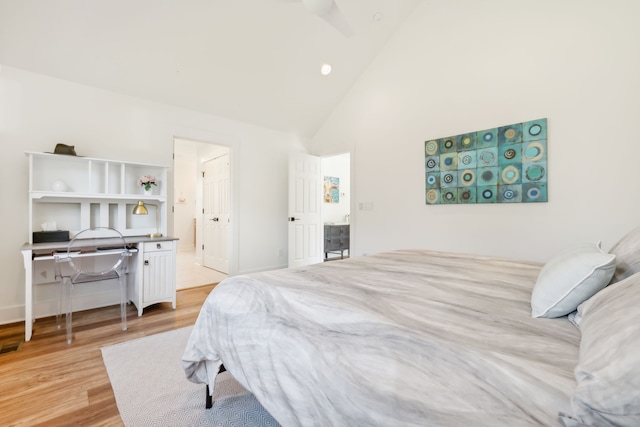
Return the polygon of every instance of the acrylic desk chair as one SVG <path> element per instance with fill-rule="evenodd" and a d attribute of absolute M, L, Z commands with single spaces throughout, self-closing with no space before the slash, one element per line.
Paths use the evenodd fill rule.
<path fill-rule="evenodd" d="M 59 299 L 57 319 L 58 329 L 60 325 L 63 304 L 65 308 L 66 332 L 67 343 L 71 345 L 72 337 L 72 291 L 75 285 L 83 283 L 113 279 L 117 279 L 120 287 L 121 322 L 123 331 L 127 330 L 126 305 L 128 301 L 126 276 L 129 258 L 131 254 L 121 233 L 113 228 L 103 227 L 97 227 L 81 231 L 69 242 L 67 250 L 54 256 L 56 269 L 56 277 L 59 281 Z"/>

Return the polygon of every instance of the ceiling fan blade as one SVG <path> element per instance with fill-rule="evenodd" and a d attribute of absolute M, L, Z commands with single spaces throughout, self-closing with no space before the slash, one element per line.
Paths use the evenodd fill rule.
<path fill-rule="evenodd" d="M 319 16 L 330 24 L 343 34 L 344 36 L 349 37 L 353 36 L 354 34 L 353 30 L 345 16 L 339 8 L 336 2 L 334 1 L 329 9 L 324 13 Z"/>
<path fill-rule="evenodd" d="M 334 0 L 301 0 L 302 3 L 308 10 L 317 15 L 321 15 L 328 11 L 334 4 Z"/>
<path fill-rule="evenodd" d="M 303 5 L 310 11 L 320 17 L 347 37 L 352 37 L 354 33 L 349 23 L 344 15 L 339 8 L 335 0 L 302 0 Z"/>

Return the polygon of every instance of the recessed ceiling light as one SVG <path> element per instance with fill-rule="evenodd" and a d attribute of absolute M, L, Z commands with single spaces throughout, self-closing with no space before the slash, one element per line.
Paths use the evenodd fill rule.
<path fill-rule="evenodd" d="M 323 64 L 320 71 L 323 76 L 326 76 L 330 74 L 332 70 L 332 66 L 329 64 Z"/>

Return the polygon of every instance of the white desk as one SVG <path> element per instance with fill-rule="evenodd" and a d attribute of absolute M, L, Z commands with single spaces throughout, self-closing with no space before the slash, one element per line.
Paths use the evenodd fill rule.
<path fill-rule="evenodd" d="M 142 315 L 144 307 L 161 302 L 171 302 L 174 310 L 176 306 L 175 267 L 177 238 L 169 237 L 150 238 L 145 236 L 124 237 L 126 242 L 134 253 L 129 268 L 129 275 L 133 275 L 132 280 L 128 280 L 128 299 L 135 304 L 138 310 L 138 316 Z M 53 252 L 67 249 L 68 242 L 51 242 L 47 243 L 24 244 L 21 249 L 25 271 L 25 341 L 29 341 L 32 335 L 34 318 L 33 275 L 35 262 L 54 259 Z M 110 251 L 96 251 L 75 255 L 80 257 L 109 255 Z M 87 239 L 87 247 L 99 246 L 100 239 Z"/>

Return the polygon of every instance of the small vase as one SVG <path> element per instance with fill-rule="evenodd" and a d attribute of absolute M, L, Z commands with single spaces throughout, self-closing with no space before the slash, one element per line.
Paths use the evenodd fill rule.
<path fill-rule="evenodd" d="M 149 190 L 143 188 L 144 194 L 148 196 L 153 194 L 151 187 Z"/>

